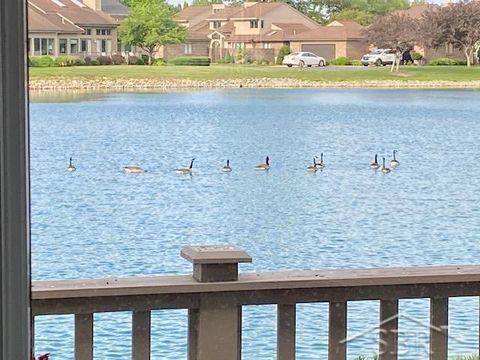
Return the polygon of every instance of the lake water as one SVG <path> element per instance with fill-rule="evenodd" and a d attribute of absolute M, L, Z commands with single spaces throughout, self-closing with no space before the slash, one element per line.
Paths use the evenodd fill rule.
<path fill-rule="evenodd" d="M 179 256 L 182 247 L 194 244 L 235 244 L 247 250 L 255 262 L 240 267 L 242 272 L 272 270 L 370 267 L 403 265 L 476 264 L 480 256 L 480 123 L 479 119 L 480 91 L 236 89 L 161 93 L 110 93 L 48 100 L 31 104 L 32 277 L 38 279 L 89 278 L 191 273 L 191 265 Z M 244 313 L 243 359 L 275 359 L 276 310 L 274 306 L 246 307 Z M 155 311 L 152 322 L 152 359 L 186 359 L 187 311 Z M 128 359 L 130 355 L 130 313 L 95 314 L 95 359 Z M 298 305 L 298 360 L 326 359 L 327 304 Z M 450 355 L 478 352 L 479 298 L 463 298 L 450 301 Z M 424 346 L 428 341 L 428 331 L 411 320 L 416 319 L 428 324 L 428 300 L 400 301 L 400 359 L 424 359 Z M 51 359 L 73 359 L 73 316 L 37 317 L 36 353 L 51 352 Z M 378 324 L 378 302 L 349 303 L 349 336 L 353 336 Z M 348 358 L 376 353 L 378 334 L 374 331 L 349 343 Z M 389 160 L 394 149 L 398 150 L 399 168 L 385 176 L 368 168 L 375 152 Z M 326 165 L 324 172 L 307 173 L 306 166 L 323 151 Z M 187 164 L 195 156 L 194 176 L 178 177 L 173 169 Z M 149 171 L 142 175 L 123 174 L 120 169 L 126 164 L 140 164 Z M 271 166 L 270 172 L 254 171 L 254 167 L 269 155 Z M 72 155 L 78 171 L 67 173 L 68 157 Z M 227 158 L 231 160 L 232 173 L 220 171 Z"/>

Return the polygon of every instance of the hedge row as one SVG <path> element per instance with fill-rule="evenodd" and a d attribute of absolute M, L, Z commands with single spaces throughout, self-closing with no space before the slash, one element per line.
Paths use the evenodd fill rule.
<path fill-rule="evenodd" d="M 29 58 L 29 66 L 34 67 L 54 67 L 77 66 L 81 66 L 88 65 L 92 66 L 99 65 L 119 65 L 127 63 L 125 58 L 121 55 L 113 55 L 111 56 L 99 56 L 95 58 L 87 57 L 83 59 L 71 56 L 61 56 L 57 57 L 45 56 L 37 56 Z M 128 65 L 145 65 L 145 59 L 134 56 L 128 56 Z"/>
<path fill-rule="evenodd" d="M 441 66 L 450 65 L 448 66 L 455 65 L 465 65 L 467 64 L 466 60 L 461 59 L 441 58 L 435 58 L 431 60 L 430 59 L 429 65 L 436 66 Z"/>
<path fill-rule="evenodd" d="M 353 59 L 346 57 L 338 57 L 338 58 L 330 60 L 329 64 L 332 65 L 351 66 L 358 66 L 362 65 L 361 61 L 357 59 Z"/>
<path fill-rule="evenodd" d="M 211 62 L 210 58 L 206 57 L 196 57 L 190 56 L 192 57 L 187 57 L 183 56 L 185 57 L 178 57 L 171 60 L 168 62 L 174 65 L 181 65 L 200 66 L 209 66 Z"/>

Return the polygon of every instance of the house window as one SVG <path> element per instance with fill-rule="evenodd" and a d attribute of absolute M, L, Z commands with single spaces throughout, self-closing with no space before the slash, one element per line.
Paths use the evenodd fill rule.
<path fill-rule="evenodd" d="M 192 45 L 191 43 L 187 43 L 185 44 L 184 53 L 187 54 L 192 54 Z"/>
<path fill-rule="evenodd" d="M 78 39 L 71 39 L 70 42 L 70 53 L 73 54 L 79 53 L 78 52 Z"/>
<path fill-rule="evenodd" d="M 271 49 L 271 43 L 263 43 L 263 48 L 266 49 Z"/>
<path fill-rule="evenodd" d="M 59 39 L 59 53 L 62 54 L 66 54 L 67 52 L 67 39 Z"/>
<path fill-rule="evenodd" d="M 43 55 L 47 55 L 47 40 L 46 38 L 42 38 L 41 41 L 41 54 Z"/>
<path fill-rule="evenodd" d="M 264 20 L 261 20 L 260 25 L 261 28 L 264 28 Z"/>
<path fill-rule="evenodd" d="M 213 21 L 213 28 L 216 29 L 220 27 L 221 27 L 221 21 Z"/>
<path fill-rule="evenodd" d="M 250 28 L 258 28 L 258 20 L 250 20 Z"/>
<path fill-rule="evenodd" d="M 47 39 L 47 49 L 48 55 L 54 55 L 54 41 L 56 41 L 52 38 L 48 38 L 50 39 Z"/>
<path fill-rule="evenodd" d="M 87 40 L 85 39 L 81 39 L 81 46 L 80 51 L 85 52 L 87 51 Z"/>
<path fill-rule="evenodd" d="M 34 55 L 39 55 L 40 53 L 40 40 L 39 38 L 35 38 L 34 41 Z"/>
<path fill-rule="evenodd" d="M 111 30 L 109 29 L 96 29 L 96 35 L 101 36 L 99 35 L 103 36 L 107 36 L 111 34 Z"/>
<path fill-rule="evenodd" d="M 86 29 L 86 33 L 87 35 L 91 35 L 91 30 L 93 29 Z"/>

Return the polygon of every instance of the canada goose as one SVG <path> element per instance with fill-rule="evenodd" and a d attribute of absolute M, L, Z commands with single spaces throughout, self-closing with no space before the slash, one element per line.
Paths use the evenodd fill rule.
<path fill-rule="evenodd" d="M 72 172 L 73 172 L 77 169 L 76 168 L 73 164 L 72 159 L 72 157 L 70 157 L 69 162 L 69 166 L 67 167 L 67 171 Z"/>
<path fill-rule="evenodd" d="M 390 161 L 390 166 L 394 169 L 400 165 L 400 163 L 397 159 L 396 161 L 396 156 L 397 150 L 394 150 L 393 153 L 393 160 Z"/>
<path fill-rule="evenodd" d="M 325 165 L 323 158 L 323 153 L 321 153 L 320 159 L 320 163 L 317 163 L 316 165 L 319 169 L 323 170 L 321 169 L 324 169 Z"/>
<path fill-rule="evenodd" d="M 375 170 L 379 169 L 380 165 L 378 163 L 378 159 L 377 159 L 378 157 L 376 153 L 375 156 L 374 161 L 371 162 L 370 167 L 370 168 Z"/>
<path fill-rule="evenodd" d="M 385 166 L 385 158 L 383 158 L 383 165 L 381 170 L 383 174 L 387 174 L 391 172 L 391 170 Z"/>
<path fill-rule="evenodd" d="M 232 170 L 232 168 L 231 168 L 229 160 L 227 159 L 226 165 L 223 168 L 223 172 L 231 172 Z"/>
<path fill-rule="evenodd" d="M 127 173 L 136 173 L 136 174 L 140 173 L 144 173 L 145 171 L 143 168 L 137 165 L 128 165 L 123 167 L 123 171 Z"/>
<path fill-rule="evenodd" d="M 270 167 L 269 162 L 269 158 L 267 155 L 266 158 L 265 163 L 260 164 L 255 167 L 258 170 L 260 170 L 264 171 L 269 170 Z"/>
<path fill-rule="evenodd" d="M 189 168 L 180 168 L 176 169 L 176 173 L 180 175 L 187 175 L 192 174 L 193 163 L 195 159 L 194 157 L 191 161 Z"/>
<path fill-rule="evenodd" d="M 319 165 L 316 161 L 316 157 L 314 157 L 313 160 L 313 164 L 308 166 L 306 171 L 315 172 L 320 169 L 318 165 Z"/>

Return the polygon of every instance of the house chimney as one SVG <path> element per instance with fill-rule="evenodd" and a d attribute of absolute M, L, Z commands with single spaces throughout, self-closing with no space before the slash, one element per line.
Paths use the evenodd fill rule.
<path fill-rule="evenodd" d="M 83 0 L 83 3 L 87 6 L 96 11 L 101 11 L 102 9 L 102 0 Z"/>

